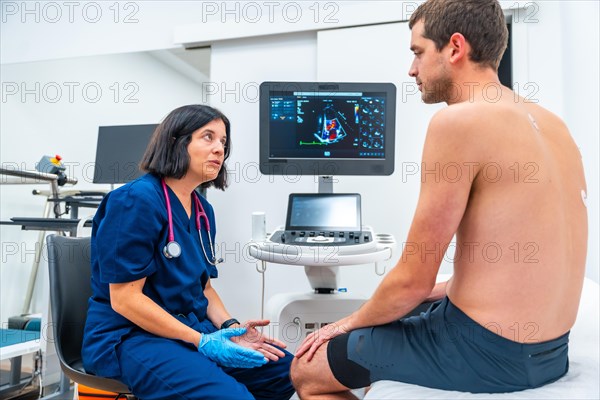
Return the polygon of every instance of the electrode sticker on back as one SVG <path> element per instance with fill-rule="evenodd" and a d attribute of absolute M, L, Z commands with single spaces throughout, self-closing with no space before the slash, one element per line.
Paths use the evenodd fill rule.
<path fill-rule="evenodd" d="M 586 190 L 581 190 L 581 195 L 584 206 L 587 208 L 587 195 L 585 191 Z"/>

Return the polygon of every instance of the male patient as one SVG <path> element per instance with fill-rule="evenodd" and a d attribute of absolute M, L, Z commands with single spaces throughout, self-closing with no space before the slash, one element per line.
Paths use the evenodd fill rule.
<path fill-rule="evenodd" d="M 503 13 L 497 0 L 429 0 L 420 6 L 409 21 L 414 59 L 408 75 L 415 78 L 425 103 L 445 102 L 450 106 L 436 113 L 429 124 L 423 153 L 420 197 L 402 257 L 381 283 L 373 295 L 358 311 L 308 336 L 298 350 L 292 368 L 292 379 L 301 399 L 354 399 L 349 389 L 364 387 L 378 380 L 392 380 L 441 389 L 474 392 L 508 392 L 537 387 L 557 380 L 568 371 L 568 335 L 575 321 L 583 282 L 587 243 L 586 187 L 580 154 L 564 123 L 549 111 L 526 100 L 500 84 L 496 71 L 507 44 L 507 30 Z M 453 276 L 447 283 L 434 285 L 443 255 L 455 234 L 456 246 Z M 404 319 L 399 319 L 424 301 L 436 301 L 425 313 Z"/>

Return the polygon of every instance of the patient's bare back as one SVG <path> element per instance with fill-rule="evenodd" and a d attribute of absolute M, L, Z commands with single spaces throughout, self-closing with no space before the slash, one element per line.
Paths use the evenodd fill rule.
<path fill-rule="evenodd" d="M 580 153 L 564 123 L 556 116 L 534 103 L 529 103 L 505 89 L 501 99 L 495 103 L 483 101 L 459 103 L 453 111 L 469 118 L 474 129 L 469 133 L 473 141 L 464 145 L 476 147 L 477 159 L 471 160 L 474 171 L 468 203 L 457 231 L 454 276 L 448 286 L 448 295 L 453 302 L 472 318 L 489 329 L 511 340 L 527 343 L 551 340 L 567 332 L 575 321 L 584 276 L 587 241 L 586 187 Z"/>

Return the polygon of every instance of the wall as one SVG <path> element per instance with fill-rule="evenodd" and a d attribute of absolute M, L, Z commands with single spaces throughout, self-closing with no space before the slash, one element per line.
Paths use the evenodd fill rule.
<path fill-rule="evenodd" d="M 203 100 L 201 86 L 184 77 L 148 54 L 141 53 L 87 57 L 30 63 L 3 64 L 0 68 L 3 90 L 0 147 L 0 159 L 3 167 L 33 170 L 42 155 L 60 154 L 68 168 L 67 173 L 80 181 L 73 189 L 109 190 L 109 185 L 92 185 L 98 126 L 108 125 L 156 123 L 175 107 L 189 103 L 199 103 Z M 21 312 L 29 275 L 33 261 L 37 232 L 21 231 L 19 227 L 2 225 L 0 229 L 2 252 L 2 262 L 0 268 L 0 290 L 2 297 L 0 304 L 0 321 L 4 322 L 11 316 Z M 0 219 L 4 221 L 16 216 L 42 216 L 45 198 L 31 195 L 32 189 L 48 190 L 50 185 L 43 183 L 38 185 L 0 185 Z M 43 291 L 46 268 L 43 259 L 32 311 L 41 312 L 47 297 Z M 80 216 L 92 211 L 81 209 Z M 17 93 L 10 94 L 16 86 Z"/>
<path fill-rule="evenodd" d="M 1 0 L 0 5 L 1 18 L 0 35 L 4 38 L 1 42 L 2 63 L 15 63 L 109 54 L 138 52 L 179 47 L 173 41 L 173 30 L 176 25 L 193 23 L 204 18 L 202 2 L 178 1 L 149 1 L 110 2 L 100 1 L 54 2 L 35 1 L 27 2 Z"/>
<path fill-rule="evenodd" d="M 579 1 L 572 5 L 562 1 L 560 9 L 561 16 L 566 22 L 561 26 L 560 33 L 563 39 L 563 48 L 562 61 L 564 66 L 561 76 L 555 75 L 555 79 L 562 82 L 564 92 L 561 97 L 564 111 L 564 118 L 580 148 L 586 175 L 587 184 L 589 237 L 588 243 L 587 276 L 599 282 L 600 254 L 600 206 L 600 159 L 599 155 L 600 143 L 600 115 L 597 111 L 600 104 L 600 53 L 598 42 L 600 35 L 600 26 L 597 19 L 600 14 L 600 2 Z"/>
<path fill-rule="evenodd" d="M 2 63 L 12 63 L 92 55 L 146 51 L 177 47 L 181 44 L 200 46 L 207 46 L 222 40 L 251 37 L 257 37 L 290 32 L 301 32 L 392 21 L 406 18 L 417 6 L 418 1 L 333 1 L 329 2 L 287 1 L 227 1 L 138 1 L 116 2 L 88 1 L 66 2 L 27 2 L 0 0 L 1 21 L 0 36 L 11 38 L 1 42 Z"/>

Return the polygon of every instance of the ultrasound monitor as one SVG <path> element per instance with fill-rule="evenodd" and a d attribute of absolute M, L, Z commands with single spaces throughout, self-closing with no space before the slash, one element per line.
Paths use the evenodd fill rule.
<path fill-rule="evenodd" d="M 361 199 L 360 194 L 354 193 L 335 194 L 331 193 L 291 193 L 289 197 L 285 230 L 277 230 L 269 237 L 270 241 L 282 244 L 290 244 L 300 246 L 320 246 L 324 245 L 351 246 L 359 244 L 368 244 L 373 242 L 371 230 L 363 230 L 361 219 Z"/>
<path fill-rule="evenodd" d="M 391 175 L 394 170 L 396 89 L 392 83 L 329 83 L 307 82 L 263 82 L 260 87 L 260 170 L 265 175 L 317 175 L 321 176 L 344 175 Z"/>
<path fill-rule="evenodd" d="M 302 194 L 294 193 L 289 195 L 288 208 L 286 220 L 286 230 L 291 231 L 349 231 L 359 231 L 362 229 L 361 220 L 361 198 L 359 194 Z"/>
<path fill-rule="evenodd" d="M 122 184 L 133 180 L 143 174 L 139 169 L 139 164 L 157 124 L 148 124 L 146 125 L 106 126 L 99 127 L 93 182 L 107 184 Z"/>

